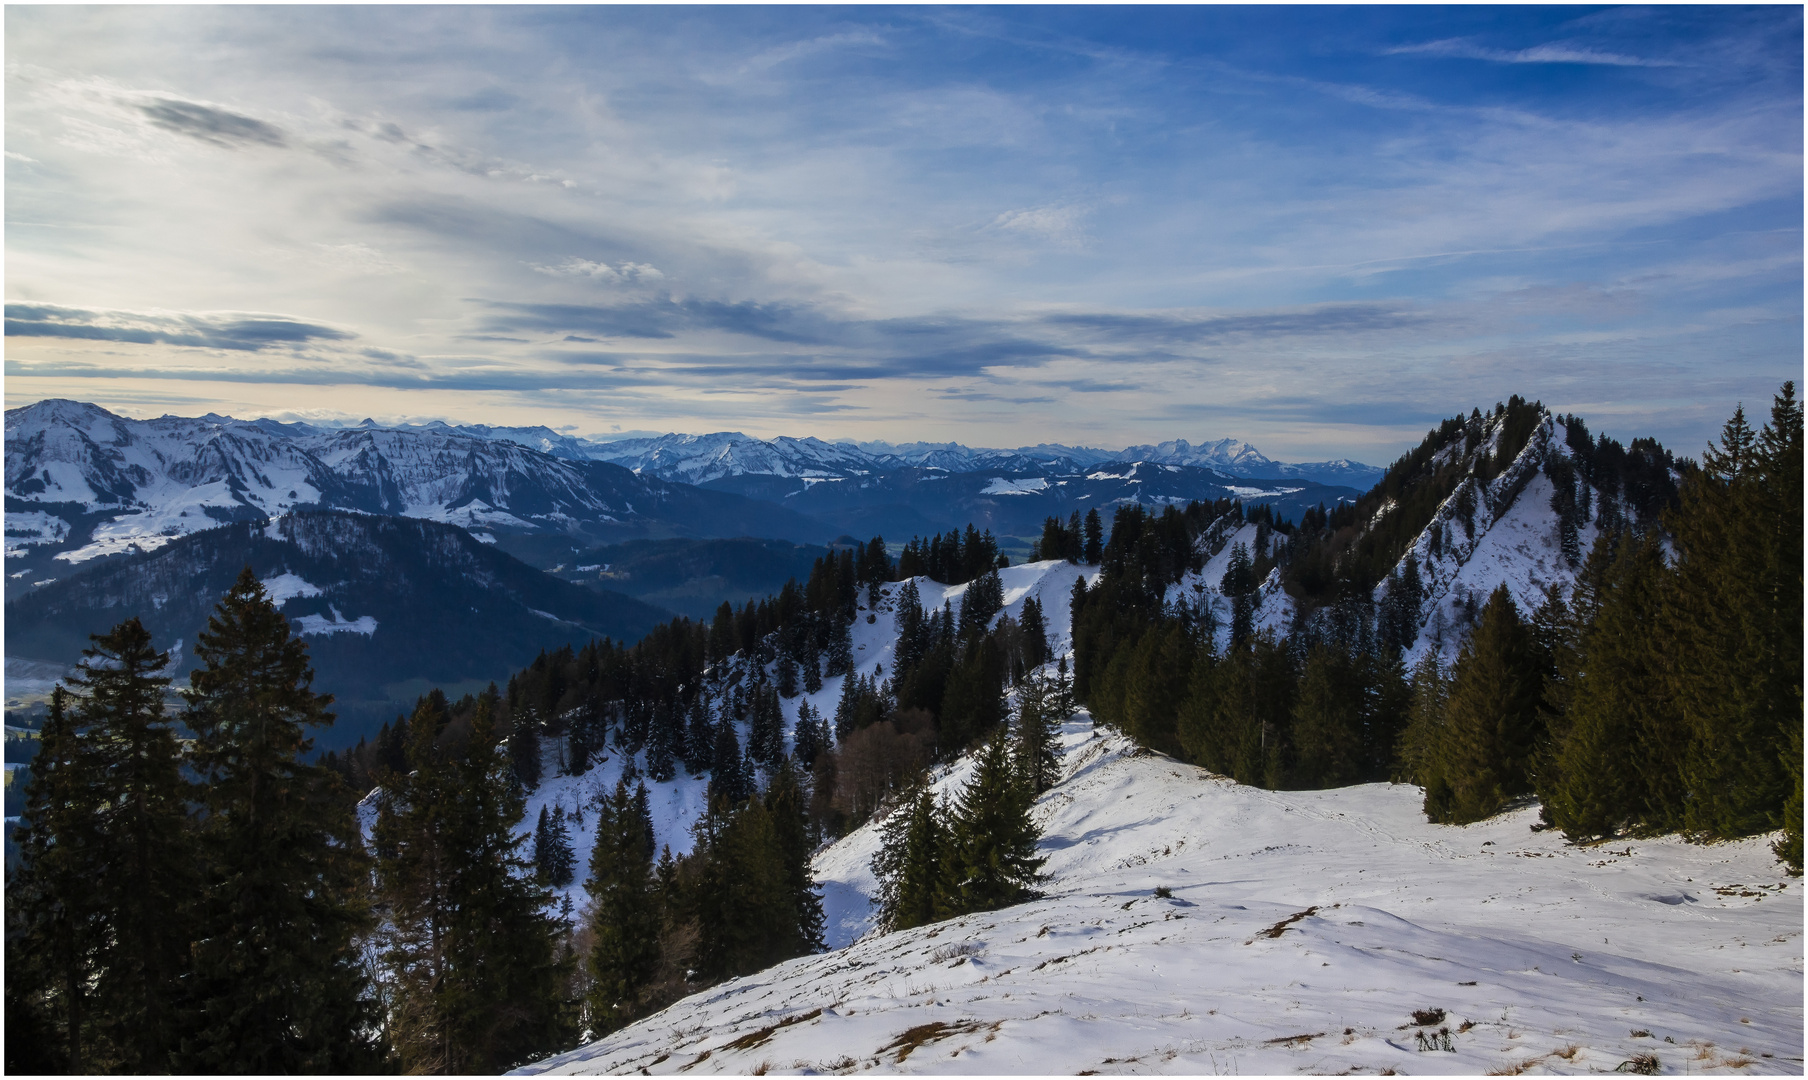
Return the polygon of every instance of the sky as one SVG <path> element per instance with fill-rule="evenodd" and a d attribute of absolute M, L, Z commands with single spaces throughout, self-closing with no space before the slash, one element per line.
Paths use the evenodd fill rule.
<path fill-rule="evenodd" d="M 1803 366 L 1803 28 L 1801 7 L 1372 7 L 9 7 L 5 8 L 5 401 L 8 409 L 53 396 L 92 401 L 121 413 L 544 425 L 581 436 L 710 431 L 1011 446 L 1050 442 L 1111 448 L 1174 439 L 1244 438 L 1279 460 L 1392 460 L 1444 417 L 1520 393 L 1623 439 L 1649 434 L 1696 456 L 1739 401 L 1758 412 Z"/>

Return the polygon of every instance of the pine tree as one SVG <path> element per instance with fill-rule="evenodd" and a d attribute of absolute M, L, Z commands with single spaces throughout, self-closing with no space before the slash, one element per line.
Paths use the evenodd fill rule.
<path fill-rule="evenodd" d="M 589 957 L 593 981 L 590 998 L 591 1025 L 599 1032 L 613 1031 L 644 1014 L 646 991 L 656 976 L 660 961 L 660 915 L 655 888 L 653 856 L 642 815 L 624 777 L 618 781 L 613 795 L 598 800 L 595 837 L 586 889 L 591 897 L 590 924 L 593 943 Z"/>
<path fill-rule="evenodd" d="M 712 702 L 707 695 L 699 693 L 693 700 L 685 733 L 684 751 L 682 757 L 688 771 L 694 775 L 709 767 L 713 757 L 716 736 Z"/>
<path fill-rule="evenodd" d="M 197 639 L 198 668 L 191 674 L 186 721 L 195 734 L 192 764 L 203 783 L 205 819 L 201 834 L 206 883 L 192 955 L 190 1006 L 198 1014 L 177 1058 L 183 1072 L 241 1073 L 373 1071 L 381 1061 L 374 1000 L 363 973 L 358 939 L 372 926 L 364 891 L 369 871 L 354 816 L 336 772 L 302 760 L 313 744 L 306 730 L 331 724 L 330 697 L 314 693 L 308 653 L 247 566 Z"/>
<path fill-rule="evenodd" d="M 1446 717 L 1451 679 L 1441 662 L 1438 652 L 1434 649 L 1426 652 L 1415 667 L 1412 682 L 1412 694 L 1407 723 L 1400 735 L 1396 757 L 1395 780 L 1416 784 L 1425 790 L 1424 810 L 1431 821 L 1448 818 L 1451 810 L 1452 788 L 1442 769 L 1442 750 L 1448 740 Z"/>
<path fill-rule="evenodd" d="M 143 1073 L 169 1071 L 179 1035 L 178 997 L 188 971 L 188 948 L 193 936 L 194 900 L 199 890 L 198 852 L 188 808 L 196 793 L 182 775 L 178 744 L 164 713 L 164 692 L 170 680 L 158 673 L 168 665 L 168 654 L 155 650 L 148 633 L 135 617 L 92 639 L 79 674 L 71 679 L 71 725 L 82 745 L 72 760 L 88 776 L 69 778 L 93 818 L 80 829 L 84 841 L 93 841 L 92 857 L 81 856 L 93 875 L 81 906 L 90 914 L 100 943 L 85 974 L 89 996 L 84 1016 L 83 1065 L 95 1070 Z"/>
<path fill-rule="evenodd" d="M 799 689 L 799 672 L 796 664 L 789 653 L 781 653 L 777 664 L 776 679 L 777 693 L 784 698 L 796 697 Z"/>
<path fill-rule="evenodd" d="M 1013 769 L 1003 737 L 993 737 L 981 753 L 972 778 L 962 791 L 955 807 L 950 848 L 954 882 L 951 891 L 961 911 L 989 910 L 1032 898 L 1045 858 L 1035 854 L 1041 831 L 1029 812 L 1033 797 Z"/>
<path fill-rule="evenodd" d="M 823 685 L 821 667 L 821 657 L 813 646 L 807 650 L 803 659 L 802 669 L 803 679 L 803 689 L 806 694 L 815 694 L 821 691 Z M 872 584 L 876 588 L 877 582 Z"/>
<path fill-rule="evenodd" d="M 1087 565 L 1098 565 L 1102 557 L 1103 549 L 1103 535 L 1102 522 L 1096 507 L 1089 510 L 1084 520 L 1084 539 L 1083 558 Z"/>
<path fill-rule="evenodd" d="M 827 652 L 827 672 L 829 676 L 850 674 L 854 666 L 851 633 L 851 622 L 837 616 L 833 620 L 829 648 Z"/>

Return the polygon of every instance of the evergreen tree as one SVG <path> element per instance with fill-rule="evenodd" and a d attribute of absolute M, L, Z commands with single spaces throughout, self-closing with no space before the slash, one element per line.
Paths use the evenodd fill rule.
<path fill-rule="evenodd" d="M 973 776 L 962 792 L 955 807 L 950 848 L 954 880 L 951 890 L 961 911 L 989 910 L 1032 898 L 1045 858 L 1035 854 L 1041 831 L 1029 813 L 1033 797 L 1012 766 L 1003 737 L 993 737 L 981 753 Z"/>
<path fill-rule="evenodd" d="M 1017 769 L 1033 795 L 1038 795 L 1052 787 L 1060 779 L 1060 740 L 1062 724 L 1070 713 L 1061 713 L 1052 679 L 1035 672 L 1018 687 L 1012 753 Z"/>
<path fill-rule="evenodd" d="M 763 798 L 772 819 L 777 857 L 781 865 L 781 886 L 788 901 L 789 915 L 778 929 L 778 943 L 788 956 L 801 955 L 821 950 L 823 946 L 824 916 L 820 894 L 811 873 L 811 858 L 814 846 L 810 838 L 806 801 L 796 771 L 789 761 L 780 761 Z"/>
<path fill-rule="evenodd" d="M 1006 673 L 1002 653 L 991 635 L 967 643 L 960 660 L 949 674 L 939 713 L 941 735 L 944 746 L 954 750 L 962 749 L 978 738 L 985 737 L 1006 719 L 1007 709 L 1004 688 Z"/>
<path fill-rule="evenodd" d="M 851 622 L 836 616 L 833 621 L 826 665 L 828 676 L 850 674 L 854 666 L 851 633 Z"/>
<path fill-rule="evenodd" d="M 331 724 L 330 697 L 314 693 L 308 653 L 247 566 L 198 637 L 186 718 L 195 738 L 191 762 L 203 785 L 202 863 L 207 877 L 192 956 L 190 1007 L 196 1014 L 178 1057 L 179 1069 L 209 1073 L 368 1072 L 381 1062 L 374 1001 L 363 974 L 358 939 L 371 925 L 364 891 L 368 870 L 358 827 L 336 772 L 302 761 L 313 745 L 306 730 Z"/>
<path fill-rule="evenodd" d="M 783 698 L 795 697 L 799 690 L 799 673 L 796 663 L 788 653 L 782 653 L 777 664 L 776 678 L 777 692 Z"/>
<path fill-rule="evenodd" d="M 77 905 L 97 935 L 85 977 L 87 1000 L 82 1023 L 82 1064 L 93 1071 L 169 1072 L 181 1027 L 176 1002 L 189 971 L 188 949 L 193 937 L 194 900 L 199 890 L 198 852 L 188 808 L 196 793 L 182 775 L 177 740 L 164 715 L 164 692 L 170 680 L 158 673 L 168 665 L 169 654 L 157 651 L 136 617 L 95 638 L 72 684 L 70 719 L 78 746 L 70 764 L 85 775 L 66 779 L 92 819 L 79 827 L 79 844 L 93 848 L 75 855 L 94 876 L 85 883 L 86 896 Z"/>
<path fill-rule="evenodd" d="M 1640 541 L 1624 538 L 1592 599 L 1597 606 L 1575 645 L 1581 676 L 1569 681 L 1560 739 L 1553 739 L 1550 768 L 1540 770 L 1538 788 L 1548 819 L 1573 839 L 1607 838 L 1629 828 L 1652 832 L 1672 832 L 1682 825 L 1685 804 L 1681 776 L 1689 733 L 1665 685 L 1671 661 L 1651 633 L 1661 618 L 1662 595 L 1668 576 L 1662 547 L 1655 537 Z"/>
<path fill-rule="evenodd" d="M 1025 598 L 1019 623 L 1023 637 L 1023 660 L 1027 668 L 1038 668 L 1051 658 L 1047 639 L 1045 619 L 1041 604 L 1035 596 Z"/>
<path fill-rule="evenodd" d="M 1290 785 L 1299 788 L 1323 788 L 1341 786 L 1356 782 L 1363 772 L 1362 747 L 1363 736 L 1361 708 L 1363 692 L 1353 658 L 1340 650 L 1320 644 L 1308 651 L 1294 712 L 1292 734 L 1295 756 Z"/>
<path fill-rule="evenodd" d="M 713 710 L 711 700 L 707 695 L 700 693 L 694 698 L 689 711 L 689 719 L 686 727 L 683 759 L 688 771 L 695 775 L 710 766 L 713 759 L 716 734 L 712 716 Z"/>
<path fill-rule="evenodd" d="M 763 766 L 772 769 L 783 756 L 783 712 L 779 692 L 768 686 L 761 686 L 755 691 L 748 749 L 750 757 Z"/>
<path fill-rule="evenodd" d="M 1789 750 L 1801 725 L 1802 599 L 1801 409 L 1790 382 L 1775 399 L 1771 421 L 1762 433 L 1753 433 L 1741 409 L 1727 422 L 1719 445 L 1704 452 L 1701 468 L 1684 478 L 1680 506 L 1666 518 L 1675 542 L 1674 576 L 1665 623 L 1672 651 L 1670 684 L 1691 734 L 1683 780 L 1690 795 L 1685 818 L 1689 830 L 1714 838 L 1731 838 L 1784 826 L 1783 813 L 1796 785 Z"/>
<path fill-rule="evenodd" d="M 1258 582 L 1254 579 L 1253 567 L 1247 549 L 1240 541 L 1233 545 L 1227 568 L 1221 580 L 1220 587 L 1232 604 L 1231 645 L 1236 646 L 1248 641 L 1254 631 L 1255 593 Z"/>
<path fill-rule="evenodd" d="M 801 795 L 789 766 L 780 766 L 765 799 L 751 798 L 735 809 L 719 802 L 699 825 L 698 844 L 701 867 L 693 901 L 697 927 L 696 970 L 711 979 L 746 974 L 821 947 L 822 916 L 820 902 L 809 876 L 809 841 Z"/>
<path fill-rule="evenodd" d="M 440 703 L 425 698 L 410 722 L 411 775 L 394 779 L 380 808 L 377 830 L 379 880 L 390 908 L 391 930 L 385 954 L 392 990 L 391 1033 L 405 1072 L 497 1072 L 563 1047 L 572 1036 L 564 993 L 569 978 L 555 919 L 546 912 L 551 896 L 535 883 L 514 830 L 524 814 L 523 800 L 505 759 L 497 751 L 490 698 L 481 697 L 461 756 L 434 747 L 434 734 L 443 715 Z"/>
<path fill-rule="evenodd" d="M 819 692 L 822 688 L 821 658 L 813 646 L 812 647 L 806 651 L 802 664 L 803 684 L 804 693 L 812 695 Z M 878 582 L 873 582 L 875 588 Z"/>
<path fill-rule="evenodd" d="M 881 847 L 872 860 L 872 868 L 879 883 L 877 920 L 882 932 L 909 929 L 945 918 L 952 912 L 948 886 L 951 867 L 951 833 L 946 823 L 947 809 L 938 802 L 930 786 L 920 778 L 893 812 L 883 821 Z"/>
<path fill-rule="evenodd" d="M 806 770 L 813 767 L 817 757 L 825 748 L 824 732 L 815 711 L 809 702 L 800 703 L 797 722 L 794 727 L 793 744 L 793 755 Z"/>
<path fill-rule="evenodd" d="M 575 871 L 575 856 L 566 817 L 562 806 L 556 806 L 550 811 L 543 805 L 535 831 L 533 845 L 533 861 L 541 880 L 554 889 L 563 889 L 572 883 Z"/>
<path fill-rule="evenodd" d="M 709 800 L 713 804 L 719 801 L 731 806 L 739 804 L 751 794 L 753 781 L 751 774 L 746 769 L 740 746 L 733 725 L 725 718 L 717 727 L 708 793 Z"/>
<path fill-rule="evenodd" d="M 533 791 L 540 782 L 542 774 L 542 752 L 538 732 L 538 720 L 530 709 L 524 707 L 514 713 L 512 730 L 508 740 L 508 756 L 515 775 L 526 790 Z"/>
<path fill-rule="evenodd" d="M 655 889 L 654 862 L 646 825 L 624 776 L 617 784 L 613 795 L 599 799 L 596 811 L 596 836 L 586 888 L 591 898 L 590 925 L 593 942 L 589 958 L 593 980 L 589 1003 L 592 1027 L 599 1032 L 613 1031 L 645 1013 L 646 992 L 657 973 L 660 960 L 660 916 Z"/>
<path fill-rule="evenodd" d="M 1103 549 L 1103 535 L 1102 522 L 1096 507 L 1089 510 L 1084 520 L 1084 536 L 1083 559 L 1089 565 L 1098 565 L 1102 557 Z"/>
<path fill-rule="evenodd" d="M 95 762 L 92 736 L 78 728 L 63 686 L 54 687 L 37 754 L 31 762 L 31 780 L 21 826 L 15 834 L 20 846 L 20 864 L 7 881 L 7 1026 L 14 1036 L 7 1040 L 7 1072 L 64 1072 L 80 1076 L 108 1063 L 109 1049 L 94 1047 L 91 982 L 106 954 L 106 912 L 92 885 L 101 880 L 108 846 L 96 827 L 107 796 Z M 22 1040 L 34 1027 L 46 1044 L 29 1048 Z"/>
<path fill-rule="evenodd" d="M 1454 670 L 1447 707 L 1444 744 L 1434 751 L 1451 794 L 1447 814 L 1432 819 L 1458 824 L 1479 820 L 1498 812 L 1510 798 L 1531 791 L 1533 754 L 1541 733 L 1542 666 L 1529 630 L 1522 621 L 1504 584 L 1495 590 L 1481 612 L 1476 631 L 1462 647 Z"/>

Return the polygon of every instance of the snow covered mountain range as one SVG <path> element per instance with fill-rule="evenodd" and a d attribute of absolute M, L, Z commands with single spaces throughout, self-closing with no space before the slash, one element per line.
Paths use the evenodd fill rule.
<path fill-rule="evenodd" d="M 1008 449 L 971 448 L 957 443 L 829 443 L 813 438 L 760 440 L 735 431 L 702 435 L 669 434 L 657 437 L 588 444 L 588 456 L 674 480 L 703 484 L 716 479 L 749 474 L 794 477 L 853 477 L 879 474 L 912 467 L 957 473 L 987 471 L 1028 473 L 1083 472 L 1098 464 L 1139 462 L 1197 467 L 1244 479 L 1298 479 L 1365 489 L 1381 476 L 1382 469 L 1343 459 L 1320 463 L 1292 464 L 1271 461 L 1250 444 L 1229 438 L 1195 446 L 1179 440 L 1112 451 L 1054 444 Z"/>
<path fill-rule="evenodd" d="M 6 413 L 5 456 L 7 596 L 15 596 L 93 559 L 155 549 L 174 538 L 233 521 L 255 521 L 303 507 L 423 518 L 458 525 L 546 568 L 566 560 L 572 549 L 644 538 L 749 536 L 821 544 L 843 533 L 926 534 L 975 522 L 1004 534 L 1034 534 L 1046 514 L 1109 506 L 1126 498 L 1162 502 L 1231 497 L 1285 502 L 1285 513 L 1355 497 L 1358 488 L 1320 485 L 1293 467 L 1276 465 L 1241 443 L 1194 448 L 1183 442 L 1144 449 L 1175 460 L 1142 477 L 1153 461 L 1101 466 L 1103 452 L 1057 447 L 978 452 L 950 444 L 912 444 L 893 453 L 811 439 L 758 440 L 733 433 L 592 444 L 542 428 L 429 425 L 331 428 L 217 416 L 131 420 L 86 403 L 49 399 Z M 1252 473 L 1290 479 L 1251 484 L 1200 463 L 1225 461 Z M 923 480 L 950 480 L 964 497 L 950 500 L 951 487 L 919 491 Z"/>
<path fill-rule="evenodd" d="M 760 536 L 805 541 L 823 540 L 824 526 L 771 504 L 647 476 L 604 462 L 556 456 L 501 436 L 514 429 L 378 428 L 323 429 L 214 416 L 133 421 L 84 402 L 49 400 L 6 413 L 5 474 L 8 583 L 54 577 L 94 557 L 154 549 L 172 539 L 231 521 L 252 521 L 307 506 L 423 518 L 465 527 L 484 540 L 502 532 L 570 535 L 593 544 L 651 536 Z"/>

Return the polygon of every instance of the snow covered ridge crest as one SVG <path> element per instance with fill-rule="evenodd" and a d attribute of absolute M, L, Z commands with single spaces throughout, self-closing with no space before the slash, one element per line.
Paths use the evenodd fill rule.
<path fill-rule="evenodd" d="M 1042 900 L 852 943 L 717 986 L 591 1044 L 522 1069 L 520 1073 L 1069 1073 L 1125 1066 L 1170 1073 L 1613 1071 L 1648 1054 L 1661 1071 L 1801 1072 L 1802 886 L 1778 880 L 1763 838 L 1703 848 L 1670 838 L 1582 848 L 1527 828 L 1538 812 L 1529 806 L 1466 828 L 1426 824 L 1415 787 L 1377 784 L 1315 792 L 1271 792 L 1234 784 L 1097 731 L 1081 714 L 1064 734 L 1066 778 L 1038 802 L 1050 877 Z M 815 866 L 829 893 L 868 891 L 878 830 L 868 825 L 822 852 Z"/>

